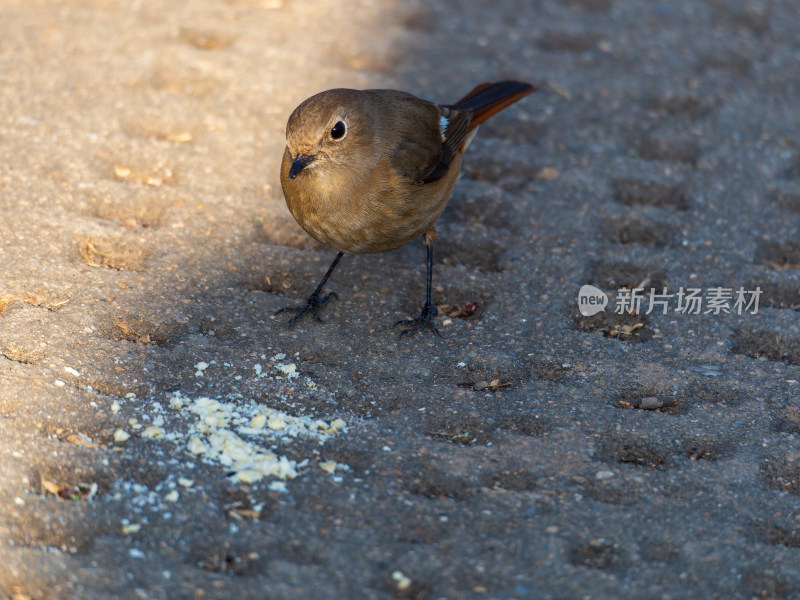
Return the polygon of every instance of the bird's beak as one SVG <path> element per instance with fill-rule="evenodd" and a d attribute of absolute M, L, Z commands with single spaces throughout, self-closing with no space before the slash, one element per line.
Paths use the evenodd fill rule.
<path fill-rule="evenodd" d="M 291 167 L 288 175 L 289 179 L 294 179 L 297 175 L 299 173 L 311 163 L 315 160 L 315 156 L 299 154 L 294 160 Z"/>

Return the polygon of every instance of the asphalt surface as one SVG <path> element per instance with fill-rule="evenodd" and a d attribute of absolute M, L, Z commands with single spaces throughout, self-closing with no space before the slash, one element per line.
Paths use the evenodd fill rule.
<path fill-rule="evenodd" d="M 336 598 L 437 599 L 797 598 L 800 589 L 800 5 L 789 0 L 573 0 L 422 3 L 261 0 L 34 1 L 0 3 L 0 599 Z M 333 87 L 391 87 L 447 104 L 479 83 L 509 78 L 530 81 L 541 90 L 485 124 L 463 161 L 463 174 L 438 225 L 433 290 L 441 338 L 428 332 L 400 340 L 392 322 L 418 313 L 424 296 L 424 248 L 415 242 L 388 255 L 345 257 L 327 286 L 338 294 L 323 309 L 324 325 L 308 319 L 291 328 L 275 310 L 304 301 L 336 254 L 310 240 L 287 213 L 277 179 L 285 122 L 293 108 L 310 94 Z M 587 283 L 609 294 L 606 310 L 586 317 L 578 311 L 578 290 Z M 633 287 L 646 296 L 637 312 L 623 301 Z M 698 312 L 681 310 L 691 289 L 703 300 Z M 650 305 L 650 287 L 667 303 Z"/>

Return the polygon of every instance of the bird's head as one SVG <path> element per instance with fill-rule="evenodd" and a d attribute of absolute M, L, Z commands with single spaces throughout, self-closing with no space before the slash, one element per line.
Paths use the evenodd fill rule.
<path fill-rule="evenodd" d="M 317 176 L 340 176 L 362 172 L 375 165 L 379 151 L 379 138 L 376 123 L 378 115 L 370 108 L 369 99 L 364 92 L 346 89 L 333 89 L 312 96 L 297 107 L 290 116 L 286 130 L 287 147 L 283 159 L 282 174 L 289 180 L 296 180 Z"/>

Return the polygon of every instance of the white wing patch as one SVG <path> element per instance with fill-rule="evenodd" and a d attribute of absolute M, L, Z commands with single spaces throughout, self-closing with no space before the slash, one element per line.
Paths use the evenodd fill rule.
<path fill-rule="evenodd" d="M 442 115 L 440 118 L 439 124 L 440 128 L 440 134 L 443 142 L 446 140 L 445 133 L 446 130 L 449 123 L 449 122 L 448 118 Z"/>

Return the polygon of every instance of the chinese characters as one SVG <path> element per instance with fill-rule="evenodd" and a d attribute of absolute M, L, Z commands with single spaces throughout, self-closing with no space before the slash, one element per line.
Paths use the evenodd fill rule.
<path fill-rule="evenodd" d="M 704 290 L 700 288 L 688 288 L 680 287 L 676 293 L 668 293 L 665 286 L 659 294 L 655 288 L 651 288 L 647 294 L 643 288 L 628 289 L 624 288 L 618 290 L 615 307 L 615 314 L 641 314 L 642 301 L 647 300 L 647 306 L 644 314 L 656 313 L 668 314 L 671 308 L 675 314 L 736 314 L 740 315 L 744 313 L 757 314 L 761 289 L 757 286 L 755 290 L 745 290 L 742 286 L 738 289 L 719 287 L 711 287 Z"/>

